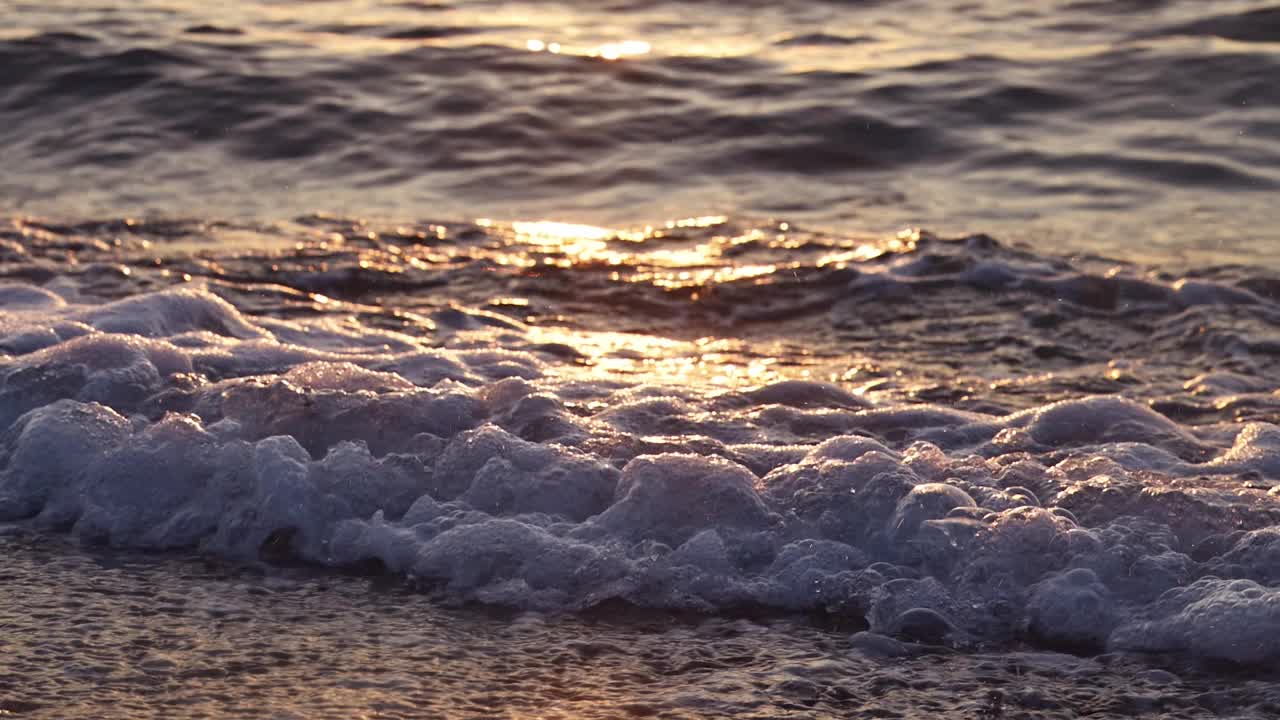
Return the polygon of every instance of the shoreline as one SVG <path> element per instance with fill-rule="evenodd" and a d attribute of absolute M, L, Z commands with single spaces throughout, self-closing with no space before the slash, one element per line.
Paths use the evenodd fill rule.
<path fill-rule="evenodd" d="M 1202 717 L 1208 714 L 1263 718 L 1280 709 L 1280 674 L 1200 671 L 1151 657 L 1114 653 L 1088 658 L 1050 652 L 926 653 L 900 658 L 878 656 L 843 633 L 829 632 L 786 617 L 763 622 L 710 616 L 697 623 L 656 612 L 636 622 L 579 615 L 511 614 L 505 618 L 473 608 L 447 609 L 414 592 L 375 588 L 368 580 L 286 568 L 246 568 L 179 555 L 86 551 L 63 539 L 0 536 L 4 557 L 0 605 L 10 663 L 0 678 L 0 711 L 16 717 L 221 717 L 521 718 L 934 716 L 939 718 Z"/>

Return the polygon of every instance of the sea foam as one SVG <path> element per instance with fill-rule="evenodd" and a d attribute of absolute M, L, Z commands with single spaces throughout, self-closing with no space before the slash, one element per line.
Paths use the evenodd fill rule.
<path fill-rule="evenodd" d="M 69 276 L 45 283 L 0 285 L 0 517 L 122 548 L 193 549 L 235 559 L 291 560 L 338 568 L 378 568 L 405 576 L 452 602 L 481 602 L 541 610 L 576 610 L 611 601 L 712 613 L 744 609 L 823 612 L 864 618 L 870 630 L 910 641 L 972 647 L 1023 640 L 1052 647 L 1177 652 L 1246 664 L 1280 660 L 1278 611 L 1280 428 L 1255 411 L 1246 422 L 1191 423 L 1203 398 L 1231 408 L 1267 408 L 1275 386 L 1258 373 L 1213 371 L 1179 379 L 1186 392 L 1175 400 L 1141 401 L 1120 393 L 1055 394 L 1053 377 L 1026 408 L 907 397 L 882 378 L 861 386 L 789 376 L 731 387 L 668 380 L 659 373 L 618 375 L 583 366 L 584 353 L 526 324 L 454 303 L 420 322 L 392 327 L 362 305 L 299 316 L 251 314 L 238 308 L 236 289 L 206 281 L 97 303 Z M 961 264 L 916 258 L 865 266 L 844 292 L 864 300 L 854 317 L 844 299 L 831 302 L 828 321 L 853 327 L 895 309 L 869 300 L 891 283 L 911 298 L 1003 288 L 1033 298 L 1062 294 L 1055 328 L 1089 322 L 1097 283 L 1034 258 L 970 261 L 995 249 L 963 247 Z M 1106 305 L 1151 303 L 1175 323 L 1199 322 L 1201 304 L 1271 315 L 1266 300 L 1197 284 L 1116 283 Z M 1213 331 L 1220 338 L 1252 331 L 1243 319 Z M 1129 365 L 1112 365 L 1108 372 L 1122 380 Z M 1050 363 L 1065 348 L 1038 353 Z"/>

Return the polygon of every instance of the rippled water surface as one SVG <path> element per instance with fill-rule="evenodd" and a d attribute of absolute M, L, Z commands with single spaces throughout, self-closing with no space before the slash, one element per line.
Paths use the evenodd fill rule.
<path fill-rule="evenodd" d="M 0 6 L 0 444 L 0 712 L 40 716 L 723 717 L 1275 717 L 1280 649 L 1280 254 L 1276 204 L 1280 9 L 1263 2 L 884 3 L 12 3 Z"/>
<path fill-rule="evenodd" d="M 154 212 L 185 217 L 279 218 L 316 210 L 399 219 L 539 218 L 629 226 L 707 214 L 777 218 L 845 231 L 882 231 L 920 224 L 947 232 L 986 231 L 1051 247 L 1100 248 L 1132 257 L 1276 262 L 1278 169 L 1280 8 L 1257 1 L 977 2 L 572 2 L 560 3 L 344 1 L 202 3 L 179 1 L 5 3 L 0 83 L 1 206 L 16 211 L 99 217 Z"/>

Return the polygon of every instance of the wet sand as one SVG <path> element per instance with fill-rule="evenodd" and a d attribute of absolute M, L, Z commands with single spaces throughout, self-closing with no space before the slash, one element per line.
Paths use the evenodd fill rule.
<path fill-rule="evenodd" d="M 1269 718 L 1280 712 L 1280 676 L 1177 664 L 1173 659 L 1112 654 L 1088 658 L 1045 652 L 970 653 L 918 646 L 902 657 L 886 657 L 875 650 L 894 646 L 798 617 L 739 619 L 640 612 L 560 616 L 442 607 L 423 593 L 379 579 L 326 575 L 303 569 L 234 566 L 188 556 L 99 553 L 55 539 L 18 535 L 1 538 L 0 626 L 5 660 L 0 665 L 0 715 L 28 718 L 799 718 L 820 717 L 939 718 Z"/>

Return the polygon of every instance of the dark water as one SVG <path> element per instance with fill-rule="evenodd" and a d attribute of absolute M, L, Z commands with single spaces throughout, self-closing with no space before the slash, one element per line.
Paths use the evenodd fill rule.
<path fill-rule="evenodd" d="M 404 2 L 206 3 L 158 0 L 128 3 L 6 1 L 0 53 L 0 209 L 89 218 L 144 214 L 221 219 L 290 217 L 313 210 L 403 220 L 546 219 L 629 227 L 706 214 L 787 220 L 844 231 L 887 231 L 918 224 L 945 232 L 984 231 L 1053 248 L 1104 248 L 1113 254 L 1161 260 L 1277 262 L 1277 209 L 1268 199 L 1280 183 L 1280 8 L 1268 2 L 922 2 Z"/>

